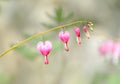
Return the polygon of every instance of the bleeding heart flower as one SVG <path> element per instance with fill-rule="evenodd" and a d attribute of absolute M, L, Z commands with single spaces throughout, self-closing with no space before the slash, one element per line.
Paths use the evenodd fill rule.
<path fill-rule="evenodd" d="M 47 64 L 49 63 L 48 58 L 48 54 L 51 52 L 52 48 L 52 43 L 50 41 L 46 41 L 44 42 L 40 41 L 37 45 L 37 48 L 40 53 L 45 57 L 45 59 L 44 63 Z"/>
<path fill-rule="evenodd" d="M 120 43 L 114 43 L 113 54 L 116 56 L 120 56 Z"/>
<path fill-rule="evenodd" d="M 105 55 L 107 52 L 106 44 L 104 43 L 100 45 L 98 51 L 99 49 L 100 54 Z"/>
<path fill-rule="evenodd" d="M 118 64 L 120 56 L 120 43 L 116 42 L 118 43 L 114 43 L 113 52 L 113 60 L 114 64 Z"/>
<path fill-rule="evenodd" d="M 70 35 L 68 31 L 62 31 L 60 32 L 59 33 L 59 37 L 61 41 L 65 44 L 65 50 L 68 51 L 69 51 L 68 44 L 68 40 L 69 42 Z"/>
<path fill-rule="evenodd" d="M 74 27 L 74 31 L 77 37 L 77 43 L 80 44 L 81 44 L 80 32 L 80 28 L 78 27 Z"/>
<path fill-rule="evenodd" d="M 99 52 L 103 55 L 107 54 L 105 53 L 110 53 L 110 55 L 113 51 L 114 42 L 111 40 L 109 40 L 103 43 L 99 46 Z"/>
<path fill-rule="evenodd" d="M 102 45 L 99 46 L 99 51 L 102 55 L 105 55 L 110 58 L 114 65 L 117 65 L 119 63 L 119 58 L 120 58 L 120 43 L 119 42 L 113 42 L 112 40 L 109 40 L 105 42 Z M 111 57 L 111 55 L 113 56 Z M 106 54 L 107 54 L 107 55 Z"/>
<path fill-rule="evenodd" d="M 89 30 L 88 32 L 88 27 L 86 26 L 84 26 L 83 29 L 87 38 L 89 39 L 90 37 Z"/>
<path fill-rule="evenodd" d="M 105 42 L 107 51 L 108 53 L 112 53 L 113 51 L 114 46 L 114 42 L 111 40 L 107 40 L 109 41 Z"/>

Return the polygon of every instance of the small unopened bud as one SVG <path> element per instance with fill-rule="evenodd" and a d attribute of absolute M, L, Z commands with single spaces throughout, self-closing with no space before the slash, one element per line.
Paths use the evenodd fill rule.
<path fill-rule="evenodd" d="M 94 23 L 90 22 L 88 23 L 88 27 L 89 27 L 92 32 L 93 30 L 93 24 Z"/>
<path fill-rule="evenodd" d="M 84 26 L 83 29 L 87 38 L 89 39 L 90 37 L 89 30 L 88 32 L 88 27 L 86 26 Z"/>
<path fill-rule="evenodd" d="M 75 27 L 74 29 L 75 35 L 76 33 L 77 43 L 80 44 L 81 44 L 80 32 L 80 28 L 79 27 Z"/>

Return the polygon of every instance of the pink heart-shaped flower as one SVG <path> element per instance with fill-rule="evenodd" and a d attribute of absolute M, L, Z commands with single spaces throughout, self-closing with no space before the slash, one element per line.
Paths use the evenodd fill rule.
<path fill-rule="evenodd" d="M 62 31 L 60 32 L 59 33 L 59 37 L 62 42 L 65 43 L 65 50 L 68 51 L 69 51 L 68 44 L 68 40 L 69 42 L 70 35 L 68 31 Z"/>
<path fill-rule="evenodd" d="M 48 64 L 48 57 L 47 57 L 50 52 L 51 52 L 52 48 L 52 43 L 50 41 L 46 41 L 44 42 L 40 41 L 37 45 L 37 48 L 40 53 L 44 56 L 45 56 L 45 64 Z"/>
<path fill-rule="evenodd" d="M 114 43 L 114 45 L 113 52 L 114 56 L 120 56 L 120 43 L 116 43 L 118 42 Z"/>
<path fill-rule="evenodd" d="M 70 35 L 68 31 L 61 31 L 59 34 L 59 38 L 60 38 L 62 42 L 67 43 L 70 37 Z"/>

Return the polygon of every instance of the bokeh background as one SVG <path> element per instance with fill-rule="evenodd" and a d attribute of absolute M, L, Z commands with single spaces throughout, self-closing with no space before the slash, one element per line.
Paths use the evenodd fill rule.
<path fill-rule="evenodd" d="M 66 52 L 63 45 L 60 41 L 58 37 L 58 32 L 61 30 L 54 31 L 43 36 L 43 37 L 37 38 L 28 42 L 16 49 L 10 52 L 4 56 L 0 58 L 0 84 L 120 84 L 120 74 L 119 63 L 116 67 L 103 58 L 106 57 L 99 55 L 98 48 L 101 43 L 102 42 L 109 39 L 116 41 L 120 39 L 120 27 L 119 29 L 120 23 L 120 0 L 0 0 L 0 53 L 7 49 L 11 46 L 28 37 L 35 34 L 49 29 L 55 26 L 67 23 L 77 20 L 88 20 L 94 22 L 94 31 L 90 33 L 92 38 L 87 39 L 82 30 L 82 44 L 78 46 L 76 42 L 75 35 L 73 31 L 73 27 L 65 29 L 70 32 L 71 36 L 70 38 L 69 45 L 70 51 Z M 45 65 L 43 56 L 37 52 L 36 47 L 37 42 L 43 40 L 44 37 L 44 41 L 45 40 L 49 40 L 53 42 L 53 50 L 49 56 L 50 61 L 49 65 Z M 83 26 L 77 25 L 81 27 Z"/>

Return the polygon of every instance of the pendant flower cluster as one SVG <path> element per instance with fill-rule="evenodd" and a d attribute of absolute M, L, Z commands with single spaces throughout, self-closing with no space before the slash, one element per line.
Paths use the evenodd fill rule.
<path fill-rule="evenodd" d="M 86 24 L 87 26 L 84 26 L 83 29 L 85 33 L 85 35 L 89 38 L 90 38 L 90 34 L 89 33 L 88 28 L 91 30 L 93 30 L 93 23 L 88 21 L 75 21 L 67 24 L 61 25 L 51 28 L 47 30 L 33 35 L 17 43 L 16 44 L 11 46 L 11 47 L 4 51 L 0 53 L 0 57 L 4 56 L 5 55 L 11 51 L 15 49 L 29 41 L 44 35 L 45 34 L 56 30 L 71 26 L 74 26 L 75 25 L 84 23 L 84 25 Z M 40 41 L 39 43 L 38 41 L 37 48 L 37 49 L 41 55 L 43 55 L 45 60 L 44 61 L 45 64 L 48 64 L 49 63 L 48 56 L 50 53 L 52 49 L 52 43 L 49 41 L 43 41 L 45 42 Z M 62 31 L 60 32 L 59 32 L 58 36 L 62 42 L 63 42 L 65 46 L 65 50 L 68 51 L 69 51 L 68 42 L 70 38 L 70 35 L 68 31 Z M 75 35 L 76 33 L 77 43 L 80 44 L 81 44 L 81 40 L 80 33 L 81 35 L 80 31 L 81 32 L 79 27 L 75 27 L 74 29 Z"/>
<path fill-rule="evenodd" d="M 52 49 L 52 43 L 50 41 L 46 41 L 44 42 L 40 41 L 37 45 L 37 49 L 40 53 L 40 54 L 44 56 L 44 63 L 47 64 L 49 63 L 48 56 L 50 53 Z M 58 35 L 58 36 L 62 43 L 63 41 L 65 48 L 66 51 L 69 51 L 69 47 L 68 44 L 70 37 L 70 33 L 67 31 L 60 31 Z M 77 42 L 79 44 L 81 44 L 81 33 L 80 28 L 76 26 L 75 28 L 74 26 L 74 30 L 73 30 L 76 36 Z M 90 28 L 90 30 L 94 30 L 92 28 L 92 24 L 90 23 L 88 23 L 88 25 L 83 27 L 83 31 L 84 31 L 87 38 L 90 38 L 89 29 L 87 28 Z"/>
<path fill-rule="evenodd" d="M 106 56 L 107 56 L 112 59 L 112 61 L 115 65 L 118 64 L 120 56 L 120 42 L 114 42 L 113 40 L 109 40 L 103 43 L 99 46 L 99 51 L 101 55 Z M 111 56 L 112 54 L 112 58 Z"/>

